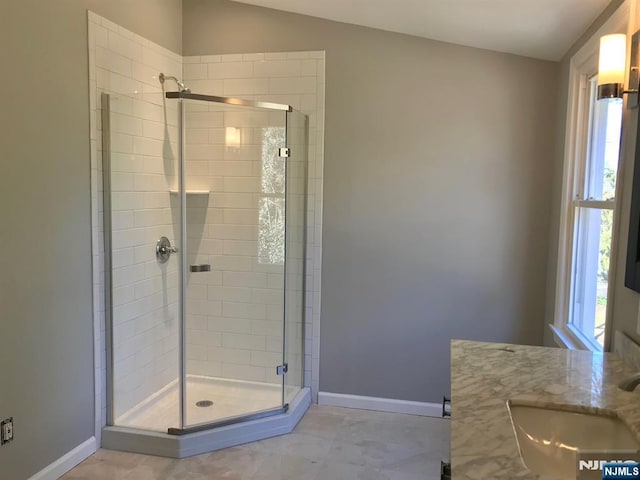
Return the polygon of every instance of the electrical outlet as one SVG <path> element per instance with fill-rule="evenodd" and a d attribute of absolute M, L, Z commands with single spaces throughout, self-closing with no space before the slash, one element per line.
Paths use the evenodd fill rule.
<path fill-rule="evenodd" d="M 0 444 L 3 445 L 13 440 L 13 418 L 11 417 L 1 422 L 0 423 Z"/>

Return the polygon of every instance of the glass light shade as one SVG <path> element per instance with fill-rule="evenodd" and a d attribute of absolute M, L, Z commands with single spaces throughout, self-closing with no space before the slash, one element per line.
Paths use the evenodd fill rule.
<path fill-rule="evenodd" d="M 624 84 L 626 56 L 626 35 L 622 34 L 611 34 L 600 38 L 599 60 L 598 85 L 613 84 Z"/>
<path fill-rule="evenodd" d="M 226 127 L 225 134 L 225 142 L 227 147 L 239 148 L 241 144 L 241 129 L 236 127 Z"/>

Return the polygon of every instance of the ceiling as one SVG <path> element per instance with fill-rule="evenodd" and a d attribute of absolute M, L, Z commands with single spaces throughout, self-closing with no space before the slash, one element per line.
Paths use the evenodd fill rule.
<path fill-rule="evenodd" d="M 571 46 L 606 7 L 611 0 L 235 0 L 242 3 L 255 5 L 390 31 L 404 33 L 464 45 L 555 61 L 560 60 Z"/>

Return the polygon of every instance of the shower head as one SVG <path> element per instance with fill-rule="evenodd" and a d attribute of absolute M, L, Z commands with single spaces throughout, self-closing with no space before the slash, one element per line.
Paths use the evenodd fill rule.
<path fill-rule="evenodd" d="M 181 92 L 190 93 L 192 93 L 190 89 L 186 87 L 184 83 L 174 76 L 168 76 L 161 72 L 158 77 L 161 84 L 164 84 L 166 80 L 171 80 L 175 81 L 178 86 L 179 87 Z"/>

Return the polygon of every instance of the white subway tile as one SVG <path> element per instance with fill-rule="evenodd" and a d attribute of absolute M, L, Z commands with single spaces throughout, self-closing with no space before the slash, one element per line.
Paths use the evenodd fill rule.
<path fill-rule="evenodd" d="M 112 192 L 129 191 L 133 190 L 134 179 L 134 175 L 130 173 L 112 172 L 111 177 L 111 188 Z"/>
<path fill-rule="evenodd" d="M 223 112 L 212 112 L 206 111 L 204 112 L 192 112 L 188 113 L 187 117 L 187 121 L 190 128 L 206 128 L 219 127 L 223 126 Z"/>
<path fill-rule="evenodd" d="M 192 160 L 218 160 L 222 159 L 223 153 L 223 147 L 218 145 L 207 145 L 191 144 L 187 145 L 186 152 L 186 156 L 189 162 Z M 208 171 L 208 164 L 207 166 L 207 173 Z"/>
<path fill-rule="evenodd" d="M 186 347 L 186 355 L 188 360 L 207 360 L 208 358 L 207 351 L 207 347 L 203 345 L 191 344 Z"/>
<path fill-rule="evenodd" d="M 133 40 L 135 39 L 135 34 L 131 31 L 121 26 L 119 26 L 118 29 L 118 33 L 128 39 Z"/>
<path fill-rule="evenodd" d="M 244 272 L 238 272 L 226 271 L 222 272 L 223 284 L 226 286 L 255 287 L 266 287 L 266 274 L 262 273 Z"/>
<path fill-rule="evenodd" d="M 113 289 L 113 306 L 120 306 L 135 300 L 134 290 L 128 286 L 124 286 L 122 287 Z"/>
<path fill-rule="evenodd" d="M 269 83 L 267 79 L 254 79 L 235 78 L 231 79 L 225 79 L 223 83 L 223 94 L 226 96 L 246 96 L 258 94 L 266 94 L 269 90 Z"/>
<path fill-rule="evenodd" d="M 104 88 L 110 92 L 133 97 L 137 96 L 143 89 L 143 84 L 130 78 L 108 70 L 108 74 L 106 78 L 106 83 Z"/>
<path fill-rule="evenodd" d="M 112 210 L 117 211 L 130 210 L 138 208 L 143 208 L 144 204 L 144 194 L 140 192 L 112 192 Z"/>
<path fill-rule="evenodd" d="M 213 257 L 214 268 L 218 270 L 225 271 L 247 272 L 254 271 L 255 257 L 247 256 L 218 255 Z M 255 249 L 257 252 L 257 245 Z"/>
<path fill-rule="evenodd" d="M 133 102 L 133 114 L 137 117 L 144 119 L 162 123 L 164 116 L 162 106 L 158 105 L 148 102 L 142 100 L 134 99 Z"/>
<path fill-rule="evenodd" d="M 186 290 L 187 302 L 189 302 L 192 300 L 207 300 L 207 285 L 200 285 L 196 284 L 194 285 L 189 285 Z"/>
<path fill-rule="evenodd" d="M 208 79 L 206 80 L 189 80 L 187 85 L 193 93 L 212 95 L 221 95 L 223 87 L 223 79 Z M 189 112 L 196 111 L 200 109 L 210 109 L 207 105 L 193 104 L 189 104 L 187 110 Z M 219 105 L 212 105 L 210 110 L 219 110 L 223 107 Z"/>
<path fill-rule="evenodd" d="M 154 277 L 139 282 L 134 285 L 133 289 L 136 299 L 140 299 L 151 296 L 162 290 L 163 286 L 161 277 Z M 149 260 L 151 257 L 151 252 L 148 251 L 149 246 L 144 246 L 139 248 L 144 248 L 147 252 L 145 260 Z M 137 246 L 136 253 L 138 250 Z"/>
<path fill-rule="evenodd" d="M 93 32 L 93 36 L 95 43 L 94 47 L 100 47 L 107 48 L 109 41 L 109 31 L 105 28 L 100 25 L 92 24 L 91 29 Z"/>
<path fill-rule="evenodd" d="M 228 224 L 243 225 L 258 225 L 258 211 L 251 209 L 228 209 L 224 209 L 224 223 Z M 234 252 L 229 251 L 224 253 L 235 254 L 239 254 Z M 250 248 L 248 244 L 246 248 Z"/>
<path fill-rule="evenodd" d="M 270 289 L 277 289 L 284 288 L 284 274 L 270 273 L 268 276 L 267 287 Z"/>
<path fill-rule="evenodd" d="M 160 140 L 150 138 L 140 137 L 133 137 L 133 153 L 141 155 L 151 156 L 162 157 L 163 153 L 163 142 Z"/>
<path fill-rule="evenodd" d="M 220 332 L 204 331 L 200 331 L 192 330 L 190 335 L 189 340 L 191 344 L 203 345 L 209 347 L 214 347 L 222 345 L 222 335 Z"/>
<path fill-rule="evenodd" d="M 128 58 L 138 63 L 142 62 L 142 51 L 143 47 L 131 38 L 126 38 L 121 31 L 117 33 L 112 31 L 108 32 L 108 48 L 112 51 L 120 55 Z"/>
<path fill-rule="evenodd" d="M 223 253 L 224 244 L 223 240 L 211 238 L 203 238 L 200 241 L 200 246 L 197 252 L 198 254 L 209 255 L 219 255 Z M 218 265 L 215 264 L 211 267 L 217 269 Z"/>
<path fill-rule="evenodd" d="M 229 348 L 234 348 L 248 350 L 266 350 L 266 337 L 262 335 L 254 335 L 230 333 L 224 332 L 226 333 L 222 333 L 222 346 Z"/>
<path fill-rule="evenodd" d="M 159 140 L 165 140 L 165 126 L 163 123 L 159 123 L 147 120 L 143 120 L 143 131 L 142 135 L 147 138 Z"/>
<path fill-rule="evenodd" d="M 224 193 L 246 193 L 259 192 L 261 187 L 261 181 L 259 178 L 251 177 L 224 177 Z"/>
<path fill-rule="evenodd" d="M 231 240 L 224 240 L 224 244 L 223 251 L 224 255 L 246 256 L 250 257 L 257 256 L 258 252 L 258 247 L 257 242 L 253 241 Z"/>
<path fill-rule="evenodd" d="M 182 76 L 182 69 L 180 63 L 149 47 L 143 47 L 142 55 L 143 63 L 148 66 L 154 68 L 168 76 L 175 76 L 179 78 Z"/>
<path fill-rule="evenodd" d="M 190 374 L 215 377 L 219 377 L 223 375 L 222 368 L 222 364 L 214 362 L 208 361 L 192 360 L 187 361 L 187 369 Z"/>
<path fill-rule="evenodd" d="M 267 320 L 274 321 L 282 321 L 284 314 L 284 307 L 282 303 L 280 304 L 275 304 L 267 305 Z"/>
<path fill-rule="evenodd" d="M 251 351 L 251 357 L 250 361 L 251 365 L 260 366 L 264 367 L 268 369 L 273 368 L 275 372 L 275 366 L 282 364 L 282 354 L 274 352 L 258 351 Z"/>
<path fill-rule="evenodd" d="M 249 62 L 221 62 L 219 63 L 213 63 L 208 65 L 208 75 L 210 79 L 242 78 L 247 78 L 252 76 L 253 72 L 253 65 Z"/>
<path fill-rule="evenodd" d="M 234 161 L 238 162 L 245 161 L 251 161 L 257 164 L 262 160 L 262 146 L 252 145 L 244 145 L 238 148 L 224 148 L 224 159 L 228 161 Z M 253 175 L 253 168 L 247 169 L 248 175 Z M 271 153 L 276 154 L 275 148 Z M 233 176 L 239 176 L 236 172 Z"/>
<path fill-rule="evenodd" d="M 275 123 L 271 123 L 270 120 L 269 112 L 265 111 L 253 111 L 232 110 L 224 112 L 224 126 L 248 128 L 246 127 L 259 127 L 276 126 L 285 127 L 285 115 L 281 112 L 275 112 L 276 119 L 280 119 Z M 211 125 L 214 126 L 223 126 L 221 125 Z"/>
<path fill-rule="evenodd" d="M 208 317 L 200 315 L 187 315 L 186 323 L 187 329 L 187 333 L 186 342 L 190 344 L 190 337 L 193 330 L 208 330 Z M 210 330 L 218 331 L 214 329 Z"/>
<path fill-rule="evenodd" d="M 141 158 L 131 154 L 126 154 L 122 153 L 112 152 L 111 157 L 111 172 L 131 173 L 141 171 L 143 166 L 143 161 Z"/>
<path fill-rule="evenodd" d="M 265 53 L 265 60 L 286 60 L 287 58 L 287 53 L 285 52 L 267 52 L 269 53 Z"/>
<path fill-rule="evenodd" d="M 228 364 L 237 364 L 246 365 L 250 363 L 251 356 L 251 352 L 248 350 L 228 348 L 222 348 L 219 347 L 215 348 L 209 348 L 207 351 L 207 360 Z"/>
<path fill-rule="evenodd" d="M 253 194 L 247 193 L 219 193 L 217 192 L 213 194 L 213 203 L 216 207 L 223 208 L 246 209 L 253 208 L 257 208 L 257 203 L 254 199 Z M 233 237 L 220 237 L 223 238 L 235 238 Z"/>
<path fill-rule="evenodd" d="M 245 365 L 223 364 L 222 367 L 222 375 L 225 377 L 248 381 L 264 382 L 266 378 L 265 368 Z"/>
<path fill-rule="evenodd" d="M 200 315 L 204 315 L 219 316 L 222 310 L 222 306 L 221 302 L 205 300 L 201 301 L 193 300 L 188 302 L 188 307 L 187 311 L 191 314 Z"/>
<path fill-rule="evenodd" d="M 224 161 L 221 160 L 217 161 L 209 161 L 209 173 L 212 175 L 217 175 L 227 177 L 229 176 L 234 177 L 248 177 L 253 176 L 254 165 L 259 162 L 243 161 Z"/>
<path fill-rule="evenodd" d="M 133 153 L 133 145 L 134 137 L 124 134 L 114 132 L 111 135 L 111 149 L 113 153 Z"/>
<path fill-rule="evenodd" d="M 133 249 L 130 247 L 127 248 L 119 249 L 112 251 L 112 268 L 120 268 L 133 265 L 134 261 L 134 256 Z"/>
<path fill-rule="evenodd" d="M 281 336 L 283 331 L 283 321 L 282 319 L 274 321 L 269 320 L 253 319 L 251 329 L 252 334 L 259 336 Z"/>
<path fill-rule="evenodd" d="M 287 58 L 290 59 L 306 59 L 310 58 L 310 53 L 307 51 L 298 51 L 294 52 L 287 52 Z"/>
<path fill-rule="evenodd" d="M 188 80 L 199 79 L 208 79 L 208 68 L 206 64 L 198 63 L 185 63 L 183 67 L 183 71 L 184 81 L 187 82 Z"/>
<path fill-rule="evenodd" d="M 188 128 L 186 132 L 186 140 L 187 146 L 199 144 L 209 144 L 209 134 L 210 130 L 206 128 Z"/>
<path fill-rule="evenodd" d="M 249 302 L 251 297 L 251 289 L 242 287 L 241 287 L 208 286 L 208 299 L 216 301 L 246 302 Z M 234 330 L 225 330 L 228 331 L 236 331 Z M 216 330 L 211 328 L 209 329 Z"/>
<path fill-rule="evenodd" d="M 300 63 L 301 68 L 300 69 L 300 75 L 305 76 L 311 76 L 315 78 L 317 74 L 317 67 L 318 61 L 315 59 L 308 59 L 306 60 L 301 60 Z"/>
<path fill-rule="evenodd" d="M 169 192 L 165 191 L 159 192 L 147 192 L 143 193 L 143 202 L 142 206 L 137 208 L 169 208 L 172 206 L 170 202 L 170 196 Z"/>
<path fill-rule="evenodd" d="M 275 77 L 295 77 L 301 75 L 301 64 L 299 60 L 265 60 L 265 61 L 254 62 L 254 77 L 261 77 L 270 78 Z"/>
<path fill-rule="evenodd" d="M 113 132 L 125 134 L 133 136 L 143 136 L 143 128 L 142 120 L 132 116 L 115 113 L 111 113 L 111 131 Z"/>
<path fill-rule="evenodd" d="M 221 63 L 222 62 L 239 62 L 243 61 L 243 54 L 224 54 L 220 56 Z"/>
<path fill-rule="evenodd" d="M 274 305 L 278 306 L 282 306 L 284 302 L 284 289 L 264 289 L 252 288 L 251 291 L 251 302 L 255 304 Z"/>
<path fill-rule="evenodd" d="M 258 236 L 258 230 L 256 226 L 248 225 L 209 225 L 209 236 L 214 238 L 225 239 L 253 240 L 257 240 Z"/>
<path fill-rule="evenodd" d="M 317 84 L 315 77 L 285 77 L 281 78 L 269 78 L 269 92 L 275 94 L 307 94 L 316 92 Z"/>
<path fill-rule="evenodd" d="M 119 26 L 115 23 L 103 17 L 101 17 L 101 23 L 104 27 L 113 32 L 118 32 Z"/>
<path fill-rule="evenodd" d="M 247 303 L 225 302 L 222 303 L 222 316 L 226 317 L 252 319 L 266 319 L 266 309 L 265 305 Z"/>
<path fill-rule="evenodd" d="M 115 231 L 129 229 L 134 226 L 133 211 L 116 211 L 112 213 L 112 219 L 111 217 L 112 225 L 112 230 Z"/>
<path fill-rule="evenodd" d="M 271 336 L 266 336 L 266 351 L 272 352 L 276 352 L 282 354 L 283 350 L 283 344 L 282 331 L 279 335 Z"/>

